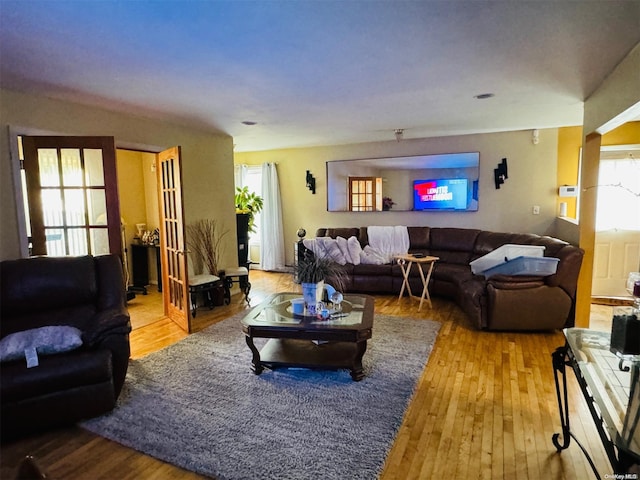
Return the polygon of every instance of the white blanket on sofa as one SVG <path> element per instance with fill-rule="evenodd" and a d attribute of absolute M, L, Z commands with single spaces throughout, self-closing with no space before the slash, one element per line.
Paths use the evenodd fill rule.
<path fill-rule="evenodd" d="M 409 240 L 408 231 L 406 226 L 369 226 L 367 230 L 368 234 L 368 244 L 376 251 L 383 255 L 389 262 L 397 255 L 406 254 L 409 249 Z"/>
<path fill-rule="evenodd" d="M 319 237 L 303 240 L 304 246 L 313 252 L 315 256 L 321 258 L 328 257 L 341 265 L 350 264 L 357 265 L 361 263 L 366 264 L 385 264 L 391 262 L 394 255 L 408 253 L 409 241 L 406 227 L 370 227 L 368 232 L 370 244 L 362 248 L 357 238 L 353 236 L 348 239 L 341 237 L 334 239 L 327 237 Z M 374 241 L 377 246 L 371 245 L 372 228 Z"/>

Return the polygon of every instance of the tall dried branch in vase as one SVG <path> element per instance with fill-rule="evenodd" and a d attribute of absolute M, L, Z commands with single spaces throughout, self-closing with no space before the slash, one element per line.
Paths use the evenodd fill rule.
<path fill-rule="evenodd" d="M 201 219 L 191 224 L 187 225 L 186 231 L 187 235 L 187 245 L 195 255 L 200 263 L 204 264 L 211 275 L 218 275 L 218 266 L 223 252 L 222 245 L 222 240 L 228 231 L 221 228 L 216 220 L 210 219 Z"/>

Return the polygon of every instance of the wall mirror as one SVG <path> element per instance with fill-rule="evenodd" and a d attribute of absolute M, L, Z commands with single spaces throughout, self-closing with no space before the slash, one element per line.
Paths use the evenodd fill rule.
<path fill-rule="evenodd" d="M 385 158 L 326 161 L 327 179 L 327 211 L 478 211 L 479 152 L 469 152 Z"/>

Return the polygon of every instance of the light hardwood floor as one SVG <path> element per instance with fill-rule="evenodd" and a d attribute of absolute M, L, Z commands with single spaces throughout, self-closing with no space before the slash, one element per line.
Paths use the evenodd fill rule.
<path fill-rule="evenodd" d="M 550 441 L 552 434 L 561 430 L 551 362 L 551 352 L 564 343 L 562 333 L 505 333 L 479 332 L 472 327 L 464 314 L 450 301 L 434 298 L 432 311 L 427 307 L 417 312 L 417 302 L 386 295 L 376 296 L 375 309 L 377 313 L 409 317 L 418 321 L 432 319 L 442 324 L 440 333 L 386 462 L 382 480 L 459 478 L 470 479 L 582 479 L 594 478 L 585 458 L 574 441 L 568 450 L 558 454 Z M 76 426 L 35 436 L 2 446 L 0 478 L 14 478 L 16 466 L 24 455 L 34 455 L 53 479 L 187 479 L 200 477 L 87 432 Z M 572 429 L 589 451 L 602 476 L 612 472 L 573 374 L 569 371 L 570 418 Z M 131 332 L 132 358 L 138 358 L 175 342 L 187 336 L 168 320 L 161 320 Z M 251 272 L 253 306 L 270 294 L 277 291 L 298 291 L 288 274 Z M 200 310 L 194 322 L 195 331 L 200 330 L 247 308 L 237 294 L 228 306 Z M 249 354 L 247 350 L 247 372 L 249 376 Z"/>

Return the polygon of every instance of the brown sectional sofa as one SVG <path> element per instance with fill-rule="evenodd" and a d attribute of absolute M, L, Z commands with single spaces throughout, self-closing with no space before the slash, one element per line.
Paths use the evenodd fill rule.
<path fill-rule="evenodd" d="M 453 299 L 479 329 L 496 330 L 548 330 L 573 326 L 575 318 L 575 299 L 578 276 L 584 252 L 579 248 L 553 237 L 516 233 L 503 233 L 461 228 L 435 228 L 423 226 L 408 228 L 410 245 L 409 253 L 421 253 L 439 257 L 439 261 L 435 264 L 429 287 L 431 295 Z M 545 247 L 544 256 L 559 258 L 556 274 L 545 277 L 496 275 L 488 279 L 472 273 L 469 263 L 505 244 L 539 245 Z M 400 266 L 396 264 L 372 265 L 366 264 L 342 266 L 344 272 L 343 287 L 346 292 L 375 293 L 399 293 L 403 279 Z M 320 228 L 316 233 L 317 237 L 357 237 L 362 247 L 368 244 L 367 227 L 347 228 Z M 415 292 L 421 292 L 422 286 L 418 271 L 414 265 L 410 275 L 411 288 Z"/>

